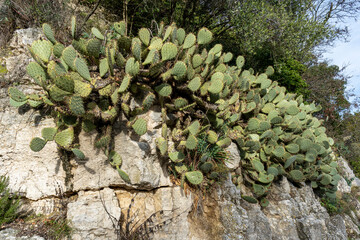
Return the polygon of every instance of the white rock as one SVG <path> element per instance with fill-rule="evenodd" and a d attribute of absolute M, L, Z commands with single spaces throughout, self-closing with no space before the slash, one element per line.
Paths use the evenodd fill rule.
<path fill-rule="evenodd" d="M 113 225 L 110 216 L 119 219 L 121 215 L 121 210 L 117 199 L 113 190 L 105 187 L 102 191 L 80 191 L 76 200 L 68 204 L 67 217 L 71 222 L 75 232 L 72 236 L 72 240 L 81 240 L 85 239 L 89 240 L 100 239 L 116 239 L 115 227 Z"/>
<path fill-rule="evenodd" d="M 230 146 L 226 148 L 226 152 L 227 150 L 230 154 L 229 158 L 225 161 L 225 165 L 230 169 L 235 169 L 239 166 L 241 158 L 240 156 L 240 152 L 236 144 L 232 142 Z"/>

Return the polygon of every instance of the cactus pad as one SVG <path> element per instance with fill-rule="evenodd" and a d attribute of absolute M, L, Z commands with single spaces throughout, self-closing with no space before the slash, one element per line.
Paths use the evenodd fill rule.
<path fill-rule="evenodd" d="M 162 46 L 161 51 L 162 60 L 165 61 L 173 59 L 177 55 L 178 51 L 177 46 L 175 44 L 168 42 Z"/>
<path fill-rule="evenodd" d="M 52 52 L 52 48 L 53 46 L 51 42 L 50 41 L 42 40 L 37 40 L 32 43 L 31 48 L 34 54 L 42 60 L 42 61 L 46 63 L 48 62 Z"/>
<path fill-rule="evenodd" d="M 92 29 L 91 27 L 91 31 L 94 36 L 101 40 L 104 40 L 104 36 L 102 34 L 97 28 L 93 27 Z"/>
<path fill-rule="evenodd" d="M 89 81 L 91 81 L 91 78 L 89 70 L 85 60 L 81 58 L 76 58 L 74 62 L 74 63 L 76 70 L 80 75 L 80 76 Z"/>
<path fill-rule="evenodd" d="M 166 153 L 168 149 L 168 147 L 166 139 L 164 137 L 160 137 L 156 139 L 156 143 L 157 147 L 160 151 L 160 152 L 163 157 Z"/>
<path fill-rule="evenodd" d="M 17 89 L 18 88 L 10 87 L 8 90 L 8 92 L 11 98 L 12 99 L 17 102 L 22 102 L 27 100 L 27 98 L 25 94 Z"/>
<path fill-rule="evenodd" d="M 212 39 L 212 32 L 210 31 L 206 28 L 201 28 L 203 29 L 200 29 L 197 35 L 197 40 L 198 44 L 205 44 L 209 43 Z"/>
<path fill-rule="evenodd" d="M 38 152 L 43 149 L 46 144 L 46 141 L 40 138 L 36 137 L 32 139 L 30 143 L 30 149 L 35 152 Z"/>
<path fill-rule="evenodd" d="M 147 131 L 147 122 L 146 120 L 142 118 L 138 118 L 132 126 L 132 127 L 137 134 L 141 136 L 142 135 L 146 133 Z"/>
<path fill-rule="evenodd" d="M 79 159 L 83 160 L 85 159 L 85 155 L 84 154 L 80 149 L 74 148 L 72 149 L 71 149 L 75 156 Z"/>
<path fill-rule="evenodd" d="M 131 57 L 131 59 L 130 57 L 126 63 L 125 70 L 125 72 L 128 74 L 132 76 L 136 76 L 138 74 L 139 70 L 139 62 L 136 61 L 135 58 Z"/>
<path fill-rule="evenodd" d="M 164 97 L 168 97 L 170 96 L 172 92 L 172 88 L 169 84 L 165 83 L 164 83 L 156 87 L 155 88 L 156 92 L 161 96 Z"/>
<path fill-rule="evenodd" d="M 150 42 L 150 36 L 151 38 L 149 30 L 145 28 L 141 28 L 139 31 L 139 35 L 138 33 L 140 39 L 143 43 L 144 45 L 148 46 Z"/>
<path fill-rule="evenodd" d="M 202 183 L 203 179 L 203 174 L 199 171 L 192 171 L 190 172 L 186 172 L 185 175 L 186 179 L 192 184 L 197 185 L 201 183 Z"/>
<path fill-rule="evenodd" d="M 54 138 L 55 142 L 61 146 L 61 147 L 65 148 L 69 148 L 73 142 L 74 140 L 74 132 L 73 128 L 68 128 L 68 129 L 61 131 L 56 134 Z"/>
<path fill-rule="evenodd" d="M 48 128 L 43 128 L 41 134 L 42 132 L 42 136 L 45 141 L 53 141 L 56 133 L 57 132 L 57 128 L 50 127 Z"/>
<path fill-rule="evenodd" d="M 200 88 L 201 84 L 201 78 L 199 77 L 195 77 L 195 78 L 191 80 L 188 84 L 188 88 L 192 91 L 194 92 L 198 90 Z"/>

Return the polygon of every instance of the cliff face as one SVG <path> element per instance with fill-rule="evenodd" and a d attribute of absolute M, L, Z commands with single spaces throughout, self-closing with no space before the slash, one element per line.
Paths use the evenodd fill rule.
<path fill-rule="evenodd" d="M 128 223 L 138 229 L 139 234 L 147 232 L 150 239 L 272 239 L 360 239 L 360 204 L 354 196 L 360 184 L 360 180 L 356 179 L 346 162 L 340 158 L 339 163 L 344 176 L 339 185 L 339 196 L 351 195 L 348 201 L 349 209 L 340 215 L 329 216 L 309 185 L 295 186 L 284 178 L 273 186 L 269 197 L 270 205 L 264 209 L 244 201 L 240 196 L 248 191 L 245 186 L 238 190 L 229 180 L 209 194 L 191 191 L 172 184 L 156 153 L 155 140 L 159 133 L 160 112 L 155 108 L 146 115 L 149 120 L 149 131 L 139 138 L 131 135 L 121 120 L 116 123 L 115 149 L 124 157 L 123 169 L 129 174 L 132 184 L 125 183 L 119 176 L 116 170 L 108 164 L 106 157 L 92 146 L 97 133 L 80 134 L 81 149 L 88 158 L 80 162 L 74 159 L 62 159 L 54 143 L 48 144 L 42 151 L 35 153 L 30 150 L 29 143 L 32 138 L 40 135 L 42 127 L 55 125 L 52 121 L 40 113 L 24 108 L 18 109 L 8 106 L 7 86 L 14 84 L 26 93 L 39 91 L 26 74 L 25 68 L 31 59 L 27 51 L 27 45 L 42 36 L 39 29 L 18 29 L 10 43 L 11 54 L 5 58 L 8 74 L 0 79 L 2 87 L 0 91 L 0 174 L 9 176 L 11 189 L 20 193 L 24 201 L 24 207 L 31 209 L 36 213 L 47 214 L 66 209 L 67 217 L 75 231 L 71 239 L 116 239 L 119 232 L 119 223 Z M 236 148 L 229 149 L 232 154 L 231 164 L 235 169 L 239 164 L 240 158 Z M 353 178 L 352 187 L 345 181 Z"/>

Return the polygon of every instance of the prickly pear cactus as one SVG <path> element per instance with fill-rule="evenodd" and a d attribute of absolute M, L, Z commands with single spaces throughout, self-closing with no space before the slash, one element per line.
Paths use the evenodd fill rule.
<path fill-rule="evenodd" d="M 76 135 L 80 130 L 88 132 L 96 129 L 101 132 L 101 137 L 95 142 L 95 146 L 103 150 L 124 181 L 130 183 L 130 177 L 121 169 L 122 157 L 111 149 L 112 125 L 121 114 L 127 119 L 129 129 L 139 135 L 147 134 L 147 120 L 140 116 L 148 111 L 155 104 L 161 106 L 162 122 L 162 135 L 155 141 L 160 155 L 167 157 L 175 173 L 180 174 L 182 183 L 186 180 L 189 184 L 197 185 L 206 180 L 215 181 L 220 175 L 215 165 L 226 158 L 223 150 L 234 141 L 242 153 L 242 176 L 237 178 L 239 184 L 243 181 L 253 189 L 254 196 L 244 196 L 245 200 L 265 206 L 269 203 L 265 198 L 272 183 L 281 176 L 285 176 L 294 182 L 311 181 L 313 187 L 321 190 L 330 196 L 334 196 L 339 178 L 331 148 L 333 140 L 327 137 L 320 121 L 311 115 L 321 109 L 313 104 L 305 104 L 301 96 L 287 93 L 285 89 L 268 78 L 275 71 L 270 66 L 265 73 L 254 75 L 253 71 L 243 69 L 245 59 L 240 56 L 233 60 L 233 54 L 224 52 L 220 43 L 208 48 L 213 36 L 207 28 L 200 29 L 197 34 L 189 33 L 173 24 L 165 28 L 161 23 L 158 33 L 152 33 L 146 28 L 139 29 L 138 36 L 132 37 L 126 36 L 126 22 L 116 22 L 105 34 L 96 28 L 92 28 L 88 38 L 74 39 L 70 46 L 65 46 L 57 41 L 49 24 L 43 24 L 44 35 L 48 38 L 33 43 L 29 50 L 35 60 L 27 66 L 27 72 L 43 90 L 43 94 L 27 96 L 15 88 L 9 88 L 10 104 L 17 107 L 27 104 L 33 107 L 50 106 L 56 121 L 56 128 L 43 130 L 42 138 L 36 137 L 30 142 L 30 148 L 34 151 L 40 151 L 48 141 L 54 141 L 62 148 L 72 153 L 79 158 L 85 158 L 75 141 Z M 143 102 L 140 107 L 130 108 L 130 100 L 135 98 Z M 76 19 L 72 18 L 71 31 L 74 38 L 76 34 Z"/>

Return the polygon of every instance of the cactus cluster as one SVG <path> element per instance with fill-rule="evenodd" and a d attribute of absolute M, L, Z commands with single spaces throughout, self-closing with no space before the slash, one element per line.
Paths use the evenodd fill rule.
<path fill-rule="evenodd" d="M 73 152 L 77 158 L 86 158 L 75 141 L 80 128 L 86 132 L 96 129 L 102 133 L 94 145 L 104 150 L 111 164 L 118 169 L 120 175 L 126 182 L 130 182 L 130 178 L 121 168 L 122 160 L 120 155 L 111 149 L 112 125 L 121 114 L 128 122 L 127 126 L 140 136 L 147 133 L 147 120 L 142 117 L 153 105 L 161 105 L 162 127 L 161 135 L 155 140 L 160 155 L 168 157 L 174 169 L 181 175 L 181 179 L 195 185 L 201 183 L 205 176 L 210 179 L 215 179 L 219 176 L 213 170 L 213 163 L 205 157 L 198 166 L 190 168 L 186 163 L 187 153 L 199 149 L 199 139 L 210 145 L 224 149 L 235 141 L 242 153 L 243 176 L 234 179 L 236 184 L 241 179 L 252 186 L 255 197 L 244 196 L 245 200 L 267 204 L 265 197 L 272 182 L 280 176 L 285 176 L 294 182 L 311 181 L 313 187 L 323 189 L 330 195 L 334 194 L 339 176 L 336 170 L 336 164 L 331 156 L 332 139 L 327 137 L 320 121 L 311 114 L 320 109 L 313 104 L 304 104 L 302 97 L 287 93 L 285 89 L 267 77 L 275 71 L 270 66 L 264 74 L 254 75 L 252 70 L 243 70 L 244 59 L 241 55 L 235 59 L 232 53 L 224 52 L 220 43 L 208 50 L 205 46 L 212 41 L 212 33 L 206 28 L 200 29 L 196 35 L 192 33 L 186 34 L 183 28 L 178 28 L 175 24 L 165 27 L 161 24 L 157 33 L 153 33 L 145 28 L 140 29 L 137 36 L 132 37 L 126 36 L 126 23 L 122 21 L 114 24 L 105 34 L 93 27 L 88 38 L 73 39 L 71 46 L 65 46 L 57 41 L 49 24 L 42 25 L 46 39 L 35 41 L 29 50 L 35 60 L 27 66 L 27 72 L 44 90 L 43 94 L 27 96 L 15 88 L 9 88 L 10 103 L 17 107 L 27 103 L 34 108 L 44 105 L 52 107 L 57 124 L 56 128 L 47 128 L 42 131 L 42 138 L 36 137 L 31 141 L 30 146 L 33 151 L 40 151 L 48 141 L 54 140 L 60 147 Z M 72 18 L 71 31 L 74 38 L 76 31 L 76 19 Z M 135 108 L 129 103 L 133 98 L 143 102 Z"/>

